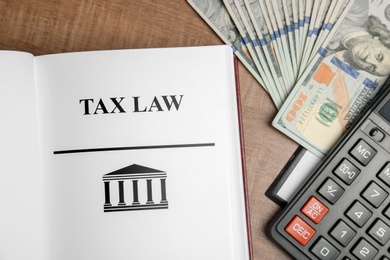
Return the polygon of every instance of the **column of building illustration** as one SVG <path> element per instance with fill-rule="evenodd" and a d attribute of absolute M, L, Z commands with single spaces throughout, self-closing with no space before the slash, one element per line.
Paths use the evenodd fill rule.
<path fill-rule="evenodd" d="M 103 178 L 105 195 L 104 212 L 117 211 L 140 210 L 157 209 L 167 209 L 168 205 L 166 189 L 166 180 L 167 176 L 166 172 L 142 166 L 134 164 L 104 175 Z M 153 201 L 153 179 L 159 179 L 161 192 L 159 201 Z M 111 185 L 118 185 L 118 195 L 119 201 L 117 205 L 113 205 L 111 202 L 111 196 L 116 194 L 111 194 Z M 140 203 L 139 198 L 139 185 L 141 184 L 146 185 L 147 201 L 144 203 Z M 125 182 L 131 182 L 133 192 L 132 193 L 132 198 L 125 198 Z"/>

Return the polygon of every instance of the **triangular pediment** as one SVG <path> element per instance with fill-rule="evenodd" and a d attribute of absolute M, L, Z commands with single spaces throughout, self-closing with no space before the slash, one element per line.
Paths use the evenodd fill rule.
<path fill-rule="evenodd" d="M 138 174 L 155 173 L 159 173 L 164 172 L 159 170 L 158 170 L 143 166 L 137 164 L 133 164 L 115 171 L 109 173 L 104 175 L 104 176 L 117 175 L 125 174 L 123 175 L 134 174 Z"/>

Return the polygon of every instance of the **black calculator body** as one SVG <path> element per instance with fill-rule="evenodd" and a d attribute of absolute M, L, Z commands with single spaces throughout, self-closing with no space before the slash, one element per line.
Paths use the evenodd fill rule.
<path fill-rule="evenodd" d="M 387 83 L 364 114 L 343 137 L 323 161 L 310 178 L 272 223 L 270 227 L 270 235 L 284 249 L 297 259 L 318 259 L 331 260 L 335 259 L 382 260 L 390 260 L 390 114 L 390 88 Z"/>

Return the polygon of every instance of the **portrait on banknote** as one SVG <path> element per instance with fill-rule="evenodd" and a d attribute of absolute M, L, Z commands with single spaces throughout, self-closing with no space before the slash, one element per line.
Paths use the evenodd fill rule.
<path fill-rule="evenodd" d="M 330 53 L 343 51 L 343 60 L 353 68 L 359 70 L 363 70 L 373 75 L 380 76 L 386 76 L 390 74 L 390 31 L 385 24 L 384 25 L 376 15 L 369 15 L 369 1 L 365 0 L 355 0 L 355 2 L 348 14 L 326 48 Z"/>

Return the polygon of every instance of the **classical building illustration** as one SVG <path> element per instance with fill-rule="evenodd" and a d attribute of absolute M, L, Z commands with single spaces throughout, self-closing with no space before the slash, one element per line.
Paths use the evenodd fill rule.
<path fill-rule="evenodd" d="M 104 212 L 140 210 L 163 209 L 168 209 L 168 204 L 166 190 L 166 184 L 167 174 L 166 172 L 150 168 L 135 164 L 123 168 L 103 175 L 104 188 L 105 194 Z M 115 199 L 115 203 L 110 202 Z M 145 194 L 140 194 L 140 192 L 147 193 Z M 140 200 L 141 196 L 144 200 Z M 130 192 L 125 189 L 128 188 Z"/>

